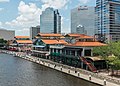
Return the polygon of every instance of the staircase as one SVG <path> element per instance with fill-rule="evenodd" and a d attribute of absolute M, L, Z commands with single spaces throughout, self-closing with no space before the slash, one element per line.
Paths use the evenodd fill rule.
<path fill-rule="evenodd" d="M 95 66 L 89 61 L 87 61 L 87 59 L 83 57 L 80 57 L 81 61 L 88 66 L 91 71 L 93 72 L 97 72 L 97 70 Z"/>

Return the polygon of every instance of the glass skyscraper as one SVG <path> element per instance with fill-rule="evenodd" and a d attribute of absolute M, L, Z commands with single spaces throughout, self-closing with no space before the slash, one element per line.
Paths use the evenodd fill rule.
<path fill-rule="evenodd" d="M 77 7 L 71 10 L 71 33 L 72 33 L 83 33 L 79 31 L 79 32 L 78 31 L 78 28 L 76 28 L 80 25 L 82 25 L 83 26 L 85 31 L 86 31 L 87 34 L 85 35 L 88 35 L 93 36 L 95 33 L 95 26 L 94 28 L 95 24 L 95 8 L 94 7 L 80 6 L 78 7 Z"/>
<path fill-rule="evenodd" d="M 96 0 L 96 8 L 95 6 L 96 19 L 95 23 L 96 29 L 96 35 L 97 35 L 99 40 L 102 41 L 109 41 L 107 42 L 112 41 L 116 41 L 120 40 L 120 0 Z"/>
<path fill-rule="evenodd" d="M 49 7 L 45 9 L 45 12 L 44 10 L 40 16 L 40 33 L 61 33 L 61 17 L 58 11 L 59 10 L 53 10 L 55 9 Z"/>

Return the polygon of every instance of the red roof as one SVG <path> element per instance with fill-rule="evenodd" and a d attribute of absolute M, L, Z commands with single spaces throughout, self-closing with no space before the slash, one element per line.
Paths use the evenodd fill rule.
<path fill-rule="evenodd" d="M 30 40 L 16 40 L 17 43 L 24 44 L 31 44 L 34 43 Z"/>
<path fill-rule="evenodd" d="M 93 39 L 94 39 L 94 37 L 85 35 L 80 37 L 81 38 L 86 39 L 90 39 L 88 38 Z"/>
<path fill-rule="evenodd" d="M 63 35 L 59 34 L 49 33 L 44 34 L 42 33 L 38 33 L 39 36 L 48 37 L 61 37 Z"/>
<path fill-rule="evenodd" d="M 63 40 L 58 40 L 52 39 L 54 40 L 46 39 L 42 39 L 42 41 L 46 44 L 67 44 L 67 42 Z"/>
<path fill-rule="evenodd" d="M 16 36 L 13 38 L 31 38 L 28 36 Z"/>
<path fill-rule="evenodd" d="M 69 44 L 68 46 L 73 46 L 86 47 L 91 47 L 102 46 L 106 46 L 108 44 L 104 44 L 99 42 L 77 42 L 73 44 Z"/>
<path fill-rule="evenodd" d="M 85 36 L 84 34 L 67 34 L 66 36 L 74 37 L 78 37 Z"/>

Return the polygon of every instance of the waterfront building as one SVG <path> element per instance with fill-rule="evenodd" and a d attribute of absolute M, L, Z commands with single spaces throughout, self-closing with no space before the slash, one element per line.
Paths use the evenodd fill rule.
<path fill-rule="evenodd" d="M 33 40 L 35 36 L 39 33 L 40 33 L 40 26 L 35 26 L 37 27 L 30 27 L 30 39 Z"/>
<path fill-rule="evenodd" d="M 100 41 L 108 41 L 106 42 L 112 41 L 116 41 L 120 40 L 120 0 L 96 0 L 96 5 L 95 9 L 96 17 L 96 25 L 95 23 L 96 29 L 96 34 L 97 36 Z"/>
<path fill-rule="evenodd" d="M 94 30 L 95 26 L 94 28 L 95 24 L 94 21 L 95 23 L 95 12 L 94 7 L 80 6 L 78 7 L 77 7 L 71 10 L 71 33 L 75 33 L 84 34 L 92 36 L 94 35 Z M 82 32 L 84 33 L 78 31 L 77 28 L 80 24 L 83 28 L 84 26 L 84 29 L 88 32 L 86 33 Z"/>
<path fill-rule="evenodd" d="M 11 42 L 10 47 L 11 49 L 16 48 L 16 50 L 22 51 L 21 50 L 23 51 L 32 49 L 31 48 L 33 43 L 32 41 L 31 41 L 29 36 L 15 36 L 13 41 Z"/>
<path fill-rule="evenodd" d="M 40 32 L 43 33 L 61 33 L 61 17 L 58 11 L 59 10 L 53 10 L 55 9 L 49 7 L 45 9 L 45 12 L 44 10 L 40 16 Z"/>
<path fill-rule="evenodd" d="M 33 47 L 36 51 L 36 49 L 39 50 L 49 51 L 49 45 L 52 44 L 50 45 L 55 44 L 56 44 L 60 42 L 63 42 L 63 41 L 66 42 L 63 40 L 61 41 L 61 39 L 62 35 L 60 34 L 56 34 L 50 33 L 46 34 L 42 33 L 38 33 L 38 34 L 39 35 L 35 36 L 36 40 L 33 44 Z"/>
<path fill-rule="evenodd" d="M 15 35 L 15 31 L 14 30 L 10 30 L 0 29 L 0 37 L 4 39 L 5 40 L 13 40 Z"/>
<path fill-rule="evenodd" d="M 83 34 L 69 34 L 65 35 L 65 38 L 68 40 L 66 41 L 62 39 L 61 39 L 60 35 L 56 34 L 38 34 L 41 36 L 37 38 L 37 39 L 33 44 L 33 48 L 32 52 L 33 54 L 42 58 L 47 58 L 52 59 L 59 62 L 59 61 L 65 63 L 65 64 L 74 65 L 75 67 L 75 65 L 79 66 L 78 65 L 82 68 L 87 69 L 89 67 L 90 70 L 95 72 L 96 70 L 95 66 L 94 68 L 95 65 L 98 69 L 101 68 L 101 69 L 106 67 L 105 64 L 105 60 L 98 59 L 98 57 L 93 57 L 92 59 L 93 54 L 92 51 L 94 47 L 105 46 L 107 45 L 102 43 L 101 43 L 95 40 L 94 37 L 85 35 Z M 95 63 L 93 67 L 92 63 L 91 62 Z M 91 61 L 89 63 L 87 60 L 87 59 Z M 97 63 L 99 64 L 96 64 L 95 62 L 98 61 Z M 90 64 L 87 64 L 88 63 Z"/>
<path fill-rule="evenodd" d="M 53 50 L 48 50 L 52 48 L 58 48 L 56 47 L 55 46 L 61 46 L 59 45 L 57 45 L 57 43 L 59 44 L 59 42 L 65 44 L 64 47 L 64 48 L 67 47 L 74 47 L 79 48 L 79 47 L 81 48 L 79 53 L 75 54 L 75 53 L 72 55 L 77 56 L 79 55 L 80 56 L 84 56 L 82 57 L 87 56 L 93 56 L 91 50 L 92 52 L 92 48 L 94 47 L 101 46 L 105 46 L 106 44 L 101 43 L 97 41 L 96 40 L 93 36 L 89 36 L 84 34 L 69 34 L 65 35 L 65 40 L 61 39 L 62 37 L 62 35 L 58 34 L 45 34 L 39 33 L 37 36 L 36 41 L 33 43 L 34 47 L 42 48 L 46 46 L 46 43 L 47 41 L 49 44 L 50 45 L 46 47 L 48 47 L 47 51 L 51 51 Z M 87 46 L 87 50 L 85 49 Z M 70 51 L 70 50 L 69 48 L 69 53 Z M 71 55 L 70 53 L 68 55 Z M 55 44 L 54 46 L 52 45 Z M 46 41 L 44 41 L 45 39 Z M 44 44 L 45 46 L 43 46 Z"/>

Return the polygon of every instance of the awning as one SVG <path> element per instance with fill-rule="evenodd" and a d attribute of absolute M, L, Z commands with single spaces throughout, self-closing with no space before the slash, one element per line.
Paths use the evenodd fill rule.
<path fill-rule="evenodd" d="M 42 48 L 46 46 L 43 46 L 33 45 L 33 47 L 35 47 Z"/>
<path fill-rule="evenodd" d="M 86 59 L 91 59 L 93 61 L 99 61 L 104 60 L 99 57 L 86 57 Z"/>

